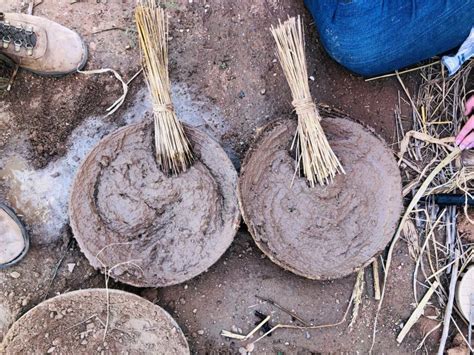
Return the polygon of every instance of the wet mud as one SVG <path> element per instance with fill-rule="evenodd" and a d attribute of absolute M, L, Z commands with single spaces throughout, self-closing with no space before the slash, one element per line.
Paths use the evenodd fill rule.
<path fill-rule="evenodd" d="M 387 246 L 393 235 L 402 210 L 401 181 L 399 170 L 392 153 L 381 140 L 357 123 L 341 118 L 324 119 L 322 125 L 333 149 L 343 164 L 346 174 L 339 174 L 331 185 L 310 188 L 304 177 L 296 176 L 292 186 L 292 180 L 295 174 L 295 162 L 289 149 L 296 130 L 296 120 L 283 119 L 267 127 L 257 140 L 244 162 L 239 183 L 239 197 L 245 222 L 260 249 L 275 262 L 286 269 L 311 279 L 334 279 L 348 275 L 366 265 Z"/>
<path fill-rule="evenodd" d="M 230 245 L 238 229 L 240 217 L 236 194 L 237 174 L 231 162 L 218 143 L 197 129 L 186 126 L 186 132 L 197 158 L 189 170 L 177 176 L 169 177 L 162 173 L 155 160 L 153 142 L 153 131 L 151 121 L 127 126 L 103 139 L 91 152 L 82 164 L 74 181 L 70 201 L 70 225 L 81 249 L 94 267 L 105 269 L 115 279 L 135 286 L 148 287 L 168 286 L 186 281 L 205 271 L 214 264 Z"/>

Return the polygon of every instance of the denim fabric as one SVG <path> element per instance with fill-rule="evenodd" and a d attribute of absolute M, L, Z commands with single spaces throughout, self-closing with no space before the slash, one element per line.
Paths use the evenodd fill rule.
<path fill-rule="evenodd" d="M 354 72 L 366 76 L 372 76 L 393 71 L 443 53 L 460 45 L 467 37 L 474 22 L 474 0 L 304 0 L 314 19 L 323 45 L 331 57 L 345 67 Z"/>

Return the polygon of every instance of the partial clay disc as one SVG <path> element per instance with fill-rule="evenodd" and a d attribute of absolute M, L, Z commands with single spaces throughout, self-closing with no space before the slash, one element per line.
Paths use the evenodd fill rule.
<path fill-rule="evenodd" d="M 323 187 L 318 186 L 311 188 L 304 177 L 295 176 L 295 159 L 290 153 L 290 147 L 296 131 L 296 120 L 281 120 L 267 127 L 258 138 L 244 161 L 239 182 L 239 198 L 244 219 L 259 248 L 273 261 L 284 268 L 311 279 L 333 279 L 345 276 L 368 264 L 378 253 L 384 249 L 393 236 L 402 210 L 401 178 L 398 167 L 391 151 L 382 141 L 362 126 L 347 119 L 333 118 L 322 121 L 323 128 L 334 151 L 342 163 L 347 174 L 338 174 L 333 183 Z"/>
<path fill-rule="evenodd" d="M 162 287 L 180 283 L 190 279 L 205 271 L 217 261 L 230 245 L 238 229 L 240 218 L 236 192 L 237 174 L 230 160 L 218 143 L 199 130 L 186 126 L 186 134 L 192 145 L 196 159 L 190 169 L 176 176 L 169 177 L 162 173 L 155 160 L 154 137 L 151 123 L 141 123 L 124 127 L 104 138 L 89 154 L 81 166 L 74 181 L 69 205 L 70 223 L 75 237 L 92 266 L 107 270 L 111 276 L 122 282 L 141 287 Z"/>
<path fill-rule="evenodd" d="M 458 307 L 466 320 L 472 319 L 474 323 L 474 266 L 471 266 L 458 282 L 456 292 L 456 299 Z"/>
<path fill-rule="evenodd" d="M 95 289 L 88 289 L 67 293 L 50 299 L 36 306 L 16 321 L 9 330 L 0 347 L 0 354 L 98 354 L 102 353 L 111 354 L 190 354 L 187 341 L 180 327 L 168 313 L 158 306 L 134 294 L 117 290 Z"/>

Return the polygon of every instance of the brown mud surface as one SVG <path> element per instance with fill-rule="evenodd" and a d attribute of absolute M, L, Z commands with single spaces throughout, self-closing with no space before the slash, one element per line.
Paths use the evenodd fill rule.
<path fill-rule="evenodd" d="M 117 290 L 93 289 L 87 289 L 68 293 L 47 300 L 31 310 L 14 323 L 0 346 L 0 352 L 11 354 L 29 353 L 58 354 L 96 353 L 125 354 L 161 353 L 181 355 L 190 353 L 186 339 L 179 326 L 166 311 L 144 299 L 133 294 Z"/>
<path fill-rule="evenodd" d="M 412 121 L 409 105 L 404 105 L 402 89 L 395 78 L 367 82 L 345 70 L 327 56 L 302 0 L 221 0 L 165 0 L 170 16 L 170 79 L 183 95 L 173 94 L 174 105 L 181 108 L 195 126 L 194 118 L 202 118 L 197 124 L 220 140 L 238 168 L 259 127 L 292 111 L 290 91 L 275 56 L 275 45 L 268 28 L 289 15 L 301 14 L 305 22 L 306 46 L 311 91 L 318 104 L 344 112 L 373 129 L 389 143 L 393 143 L 395 128 L 393 113 L 401 91 L 404 124 L 409 127 Z M 74 175 L 79 162 L 99 139 L 136 117 L 141 119 L 143 110 L 152 111 L 141 75 L 130 84 L 130 91 L 124 106 L 112 116 L 104 118 L 104 110 L 121 95 L 121 87 L 111 75 L 86 76 L 79 74 L 58 78 L 45 78 L 20 70 L 9 94 L 0 97 L 0 174 L 4 169 L 6 156 L 24 159 L 34 170 L 10 169 L 13 177 L 27 175 L 29 184 L 20 179 L 16 187 L 32 202 L 18 203 L 17 192 L 7 180 L 0 180 L 0 198 L 17 209 L 27 223 L 32 239 L 32 247 L 21 263 L 7 270 L 0 270 L 0 339 L 17 318 L 46 298 L 80 288 L 105 287 L 104 276 L 92 268 L 72 238 L 67 223 L 67 199 L 71 179 L 62 179 Z M 352 291 L 353 276 L 333 281 L 311 281 L 285 271 L 264 257 L 243 226 L 227 253 L 208 271 L 183 285 L 154 289 L 137 289 L 110 282 L 109 287 L 123 288 L 146 297 L 170 311 L 183 329 L 194 353 L 237 353 L 241 343 L 220 337 L 220 331 L 234 326 L 249 331 L 255 322 L 256 294 L 271 297 L 282 305 L 293 309 L 301 316 L 320 324 L 338 321 Z M 47 17 L 77 31 L 88 45 L 90 55 L 86 69 L 114 68 L 127 80 L 141 68 L 133 18 L 134 1 L 97 1 L 37 0 L 33 14 Z M 367 353 L 372 339 L 373 318 L 377 303 L 373 298 L 371 274 L 366 271 L 366 285 L 358 320 L 350 333 L 347 322 L 338 327 L 306 333 L 281 330 L 257 344 L 255 353 L 326 353 L 331 351 Z M 414 309 L 412 288 L 413 263 L 408 255 L 407 246 L 402 241 L 397 247 L 381 314 L 374 353 L 412 354 L 430 327 L 415 326 L 400 346 L 394 339 Z M 29 2 L 20 0 L 2 0 L 2 11 L 25 12 Z M 428 338 L 425 350 L 430 353 L 437 349 L 438 334 Z M 401 76 L 412 93 L 417 73 Z M 60 225 L 46 237 L 39 225 L 47 227 L 53 222 Z M 61 203 L 66 206 L 52 214 L 44 214 L 43 207 L 56 207 Z M 273 312 L 278 321 L 292 321 L 281 316 Z M 262 312 L 276 311 L 262 306 Z"/>
<path fill-rule="evenodd" d="M 324 119 L 321 123 L 331 146 L 341 162 L 346 173 L 337 175 L 331 184 L 311 188 L 303 176 L 295 176 L 295 160 L 290 151 L 297 125 L 295 117 L 277 121 L 262 132 L 244 160 L 239 181 L 239 197 L 245 221 L 257 244 L 268 257 L 284 268 L 311 279 L 333 279 L 346 276 L 369 264 L 377 254 L 384 250 L 395 232 L 402 210 L 401 179 L 399 169 L 392 153 L 383 142 L 359 124 L 343 118 Z"/>
<path fill-rule="evenodd" d="M 121 282 L 140 287 L 162 287 L 180 283 L 190 279 L 205 271 L 219 259 L 232 242 L 240 223 L 240 213 L 237 201 L 237 174 L 230 160 L 216 141 L 197 129 L 185 126 L 186 134 L 191 144 L 196 160 L 187 171 L 176 176 L 168 176 L 161 171 L 155 159 L 152 119 L 148 119 L 143 123 L 125 126 L 101 140 L 85 159 L 78 171 L 72 190 L 70 201 L 70 223 L 75 237 L 84 253 L 94 267 L 110 270 L 110 275 Z"/>

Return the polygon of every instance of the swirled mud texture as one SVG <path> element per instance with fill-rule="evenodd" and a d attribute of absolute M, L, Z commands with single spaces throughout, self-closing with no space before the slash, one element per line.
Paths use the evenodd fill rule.
<path fill-rule="evenodd" d="M 183 282 L 205 271 L 218 260 L 231 243 L 238 227 L 240 218 L 236 192 L 237 174 L 226 154 L 216 141 L 197 129 L 186 126 L 186 133 L 193 147 L 196 159 L 190 169 L 176 176 L 168 176 L 162 173 L 155 160 L 152 123 L 140 123 L 122 128 L 102 140 L 90 153 L 81 166 L 73 184 L 69 210 L 71 227 L 81 249 L 94 267 L 105 269 L 113 277 L 122 282 L 141 287 L 153 287 L 166 286 Z"/>
<path fill-rule="evenodd" d="M 108 297 L 106 289 L 87 289 L 68 293 L 49 299 L 32 309 L 16 321 L 10 329 L 0 346 L 0 353 L 5 354 L 140 354 L 148 353 L 163 354 L 189 354 L 189 348 L 185 337 L 179 326 L 168 313 L 158 306 L 134 294 L 116 290 L 109 290 Z"/>
<path fill-rule="evenodd" d="M 399 219 L 402 205 L 400 173 L 392 153 L 383 142 L 360 125 L 347 119 L 335 118 L 321 121 L 333 149 L 343 164 L 346 174 L 339 174 L 331 185 L 310 188 L 305 178 L 296 176 L 292 187 L 291 183 L 295 173 L 295 162 L 289 150 L 296 128 L 296 120 L 282 120 L 266 128 L 257 140 L 244 162 L 239 183 L 239 197 L 245 222 L 260 249 L 273 261 L 288 270 L 311 279 L 331 279 L 343 277 L 368 264 L 375 255 L 384 249 L 392 237 Z"/>

